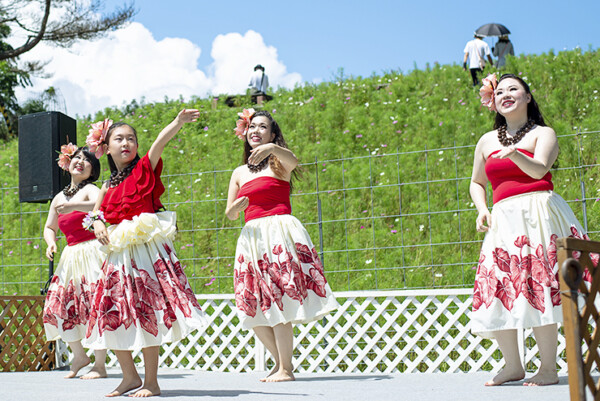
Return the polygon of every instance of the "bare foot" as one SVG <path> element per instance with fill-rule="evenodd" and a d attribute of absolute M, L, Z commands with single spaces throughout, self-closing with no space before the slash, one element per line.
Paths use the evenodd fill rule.
<path fill-rule="evenodd" d="M 485 386 L 497 386 L 507 382 L 516 381 L 522 380 L 525 376 L 525 373 L 523 369 L 509 370 L 505 368 L 496 376 L 491 380 L 485 383 Z"/>
<path fill-rule="evenodd" d="M 275 366 L 267 376 L 263 378 L 259 379 L 262 382 L 266 382 L 268 378 L 272 376 L 278 371 L 279 371 L 279 364 L 276 364 Z"/>
<path fill-rule="evenodd" d="M 137 388 L 141 386 L 142 382 L 140 378 L 138 377 L 133 379 L 127 381 L 127 383 L 124 379 L 117 388 L 110 393 L 105 395 L 107 396 L 105 397 L 112 397 L 121 396 L 121 395 Z"/>
<path fill-rule="evenodd" d="M 104 366 L 100 368 L 95 366 L 89 371 L 89 372 L 84 375 L 80 377 L 80 379 L 87 380 L 89 380 L 101 378 L 106 378 L 107 376 L 106 368 Z"/>
<path fill-rule="evenodd" d="M 284 369 L 280 369 L 279 371 L 265 378 L 265 382 L 280 382 L 291 381 L 295 381 L 295 378 L 292 372 Z"/>
<path fill-rule="evenodd" d="M 73 362 L 72 360 L 70 372 L 66 375 L 65 374 L 64 378 L 72 378 L 76 377 L 77 374 L 80 369 L 86 366 L 90 363 L 90 358 L 86 355 L 84 354 L 80 357 L 74 357 Z"/>
<path fill-rule="evenodd" d="M 529 379 L 525 381 L 524 386 L 540 386 L 553 385 L 559 382 L 558 376 L 556 370 L 552 371 L 538 371 L 538 373 Z"/>
<path fill-rule="evenodd" d="M 138 398 L 156 396 L 160 395 L 161 393 L 160 389 L 158 385 L 149 387 L 144 386 L 139 390 L 134 393 L 129 395 L 129 397 L 133 397 Z"/>

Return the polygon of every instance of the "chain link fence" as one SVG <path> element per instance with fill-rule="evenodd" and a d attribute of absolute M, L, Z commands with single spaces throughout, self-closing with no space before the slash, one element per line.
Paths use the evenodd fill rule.
<path fill-rule="evenodd" d="M 302 179 L 296 182 L 292 200 L 293 213 L 304 223 L 323 259 L 328 280 L 335 291 L 383 289 L 459 288 L 472 286 L 482 235 L 475 230 L 476 211 L 469 195 L 469 187 L 474 145 L 407 151 L 379 148 L 367 155 L 313 160 L 301 165 Z M 188 173 L 170 174 L 165 170 L 162 177 L 167 191 L 162 198 L 166 208 L 177 212 L 179 232 L 176 241 L 176 249 L 195 292 L 201 294 L 233 293 L 233 267 L 236 241 L 244 220 L 230 222 L 224 214 L 231 170 L 194 171 L 192 165 Z M 48 278 L 48 262 L 44 255 L 46 246 L 42 234 L 49 204 L 18 204 L 18 188 L 2 185 L 0 191 L 0 295 L 37 294 Z M 600 131 L 579 131 L 558 137 L 561 153 L 553 169 L 555 191 L 566 199 L 593 239 L 598 231 L 599 166 L 596 154 L 600 140 Z M 66 244 L 62 236 L 59 243 L 60 250 Z"/>

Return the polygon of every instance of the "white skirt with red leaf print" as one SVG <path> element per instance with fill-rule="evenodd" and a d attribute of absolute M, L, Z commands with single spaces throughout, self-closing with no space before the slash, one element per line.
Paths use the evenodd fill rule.
<path fill-rule="evenodd" d="M 98 280 L 84 344 L 94 349 L 135 350 L 151 346 L 157 346 L 185 338 L 192 330 L 205 327 L 206 321 L 181 265 L 174 251 L 172 240 L 175 234 L 175 222 L 176 216 L 174 212 L 161 212 L 156 214 L 145 213 L 108 228 L 110 243 L 107 247 L 107 257 Z"/>
<path fill-rule="evenodd" d="M 318 319 L 334 310 L 339 306 L 325 278 L 323 266 L 307 231 L 297 219 L 290 215 L 276 215 L 250 220 L 243 228 L 237 243 L 234 273 L 234 283 L 235 299 L 240 318 L 245 327 L 268 326 L 272 327 L 278 324 L 293 323 L 307 323 Z"/>
<path fill-rule="evenodd" d="M 100 249 L 101 245 L 97 240 L 91 240 L 70 246 L 66 246 L 63 250 L 54 275 L 49 286 L 43 310 L 43 320 L 47 341 L 61 339 L 66 342 L 73 342 L 82 340 L 85 336 L 96 282 L 100 274 L 102 265 L 105 255 Z"/>
<path fill-rule="evenodd" d="M 589 239 L 570 208 L 563 198 L 550 190 L 519 195 L 504 199 L 493 206 L 492 213 L 492 224 L 483 241 L 475 279 L 471 319 L 471 331 L 483 337 L 493 338 L 493 331 L 509 329 L 537 327 L 562 322 L 562 314 L 560 303 L 556 240 L 562 237 L 573 237 Z M 591 255 L 594 262 L 598 263 L 598 255 Z"/>

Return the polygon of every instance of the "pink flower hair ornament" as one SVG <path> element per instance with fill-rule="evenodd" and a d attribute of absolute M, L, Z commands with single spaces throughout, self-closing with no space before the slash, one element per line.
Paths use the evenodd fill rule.
<path fill-rule="evenodd" d="M 495 102 L 495 90 L 498 84 L 496 73 L 492 73 L 482 80 L 482 86 L 479 92 L 481 99 L 481 104 L 487 107 L 491 111 L 496 111 Z"/>
<path fill-rule="evenodd" d="M 102 145 L 106 137 L 108 130 L 113 123 L 113 121 L 108 119 L 103 120 L 92 124 L 88 135 L 86 139 L 86 143 L 90 151 L 93 152 L 98 160 L 104 153 L 104 148 Z"/>
<path fill-rule="evenodd" d="M 74 153 L 78 150 L 78 146 L 71 143 L 66 145 L 62 145 L 59 154 L 57 161 L 59 167 L 68 172 L 70 163 Z"/>
<path fill-rule="evenodd" d="M 243 109 L 244 112 L 238 113 L 239 118 L 236 122 L 236 127 L 234 130 L 235 134 L 243 141 L 245 137 L 252 118 L 256 112 L 253 108 L 249 109 Z"/>

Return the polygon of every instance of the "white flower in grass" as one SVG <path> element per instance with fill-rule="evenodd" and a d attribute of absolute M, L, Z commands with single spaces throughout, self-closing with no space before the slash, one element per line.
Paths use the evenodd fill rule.
<path fill-rule="evenodd" d="M 424 231 L 425 226 L 424 225 L 420 225 L 419 227 L 419 231 L 422 231 L 420 232 Z"/>
<path fill-rule="evenodd" d="M 365 264 L 371 264 L 372 263 L 372 259 L 369 259 L 365 261 Z"/>

